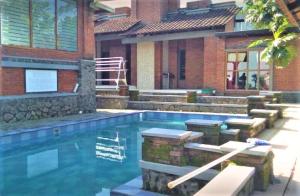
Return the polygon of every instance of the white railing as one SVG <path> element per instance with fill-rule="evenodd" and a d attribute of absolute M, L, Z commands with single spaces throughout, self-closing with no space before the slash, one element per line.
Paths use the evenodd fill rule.
<path fill-rule="evenodd" d="M 96 75 L 96 85 L 98 86 L 103 86 L 103 84 L 99 85 L 98 84 L 98 82 L 102 83 L 103 82 L 107 82 L 110 84 L 104 86 L 107 86 L 109 87 L 111 86 L 111 82 L 113 82 L 117 85 L 114 86 L 117 90 L 118 89 L 121 82 L 125 85 L 127 85 L 126 72 L 127 74 L 126 63 L 126 62 L 123 57 L 112 57 L 108 58 L 97 58 L 95 59 L 96 63 L 96 69 L 95 67 Z M 109 73 L 109 78 L 102 78 L 102 73 L 103 73 L 105 72 Z"/>

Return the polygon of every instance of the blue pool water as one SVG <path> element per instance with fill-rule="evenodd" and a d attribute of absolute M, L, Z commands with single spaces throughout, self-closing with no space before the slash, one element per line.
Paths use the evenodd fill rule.
<path fill-rule="evenodd" d="M 220 119 L 224 120 L 230 116 L 209 116 L 197 115 L 191 116 L 180 114 L 174 114 L 150 112 L 144 115 L 136 114 L 120 117 L 101 120 L 64 125 L 60 127 L 32 130 L 25 134 L 3 135 L 0 139 L 0 195 L 85 195 L 108 195 L 109 190 L 140 175 L 140 170 L 138 165 L 138 161 L 141 157 L 141 131 L 150 128 L 155 127 L 175 129 L 185 129 L 184 121 L 190 118 Z"/>

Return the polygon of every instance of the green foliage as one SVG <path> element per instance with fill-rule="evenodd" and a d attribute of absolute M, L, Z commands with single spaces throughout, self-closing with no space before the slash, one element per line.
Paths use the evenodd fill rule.
<path fill-rule="evenodd" d="M 248 46 L 249 48 L 264 47 L 261 58 L 263 60 L 278 67 L 286 67 L 293 60 L 297 53 L 295 46 L 292 43 L 293 40 L 298 39 L 298 35 L 289 31 L 292 27 L 289 23 L 287 19 L 278 7 L 275 0 L 248 0 L 245 7 L 243 11 L 245 15 L 245 20 L 253 24 L 256 28 L 261 29 L 268 29 L 273 33 L 273 38 L 269 39 L 265 39 L 257 40 L 253 42 Z"/>

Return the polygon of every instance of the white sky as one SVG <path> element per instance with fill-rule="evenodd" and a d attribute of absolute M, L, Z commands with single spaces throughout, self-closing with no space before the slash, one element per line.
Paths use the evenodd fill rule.
<path fill-rule="evenodd" d="M 131 0 L 101 0 L 99 1 L 106 5 L 114 9 L 114 8 L 121 7 L 130 7 L 131 5 Z M 181 7 L 185 7 L 187 2 L 192 1 L 196 1 L 194 0 L 181 0 Z M 232 0 L 212 0 L 213 3 L 218 3 L 223 2 L 234 1 Z M 239 6 L 240 5 L 241 5 L 243 1 L 244 0 L 235 0 Z"/>

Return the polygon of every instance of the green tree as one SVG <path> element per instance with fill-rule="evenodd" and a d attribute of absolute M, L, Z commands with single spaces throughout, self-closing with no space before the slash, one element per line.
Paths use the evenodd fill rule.
<path fill-rule="evenodd" d="M 298 34 L 291 32 L 292 26 L 287 19 L 275 2 L 275 0 L 248 0 L 245 5 L 243 12 L 245 13 L 245 20 L 250 23 L 254 25 L 257 29 L 267 29 L 271 31 L 273 35 L 272 38 L 256 40 L 249 45 L 250 48 L 260 47 L 264 47 L 261 58 L 265 61 L 278 67 L 282 68 L 288 66 L 293 59 L 296 55 L 297 51 L 295 47 L 292 42 L 293 40 L 298 39 Z"/>

